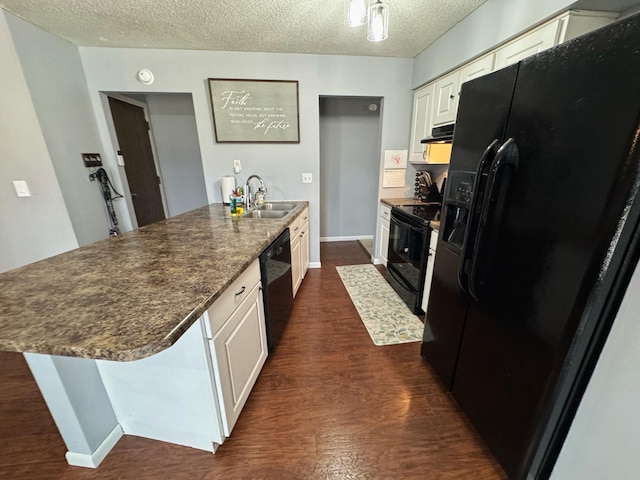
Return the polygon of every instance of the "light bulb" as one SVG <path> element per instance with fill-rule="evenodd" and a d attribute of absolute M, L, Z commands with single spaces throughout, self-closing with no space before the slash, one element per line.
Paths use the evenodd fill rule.
<path fill-rule="evenodd" d="M 367 22 L 367 8 L 365 0 L 346 0 L 345 9 L 345 26 L 352 27 L 363 25 Z"/>
<path fill-rule="evenodd" d="M 385 40 L 388 36 L 388 7 L 379 0 L 369 8 L 369 21 L 367 39 L 370 41 L 376 42 Z"/>

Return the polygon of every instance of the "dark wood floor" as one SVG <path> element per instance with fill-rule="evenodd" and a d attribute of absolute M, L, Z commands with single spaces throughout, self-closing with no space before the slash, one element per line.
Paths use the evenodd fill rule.
<path fill-rule="evenodd" d="M 267 362 L 231 436 L 214 455 L 193 449 L 130 436 L 123 437 L 97 470 L 68 466 L 63 458 L 66 450 L 21 354 L 0 353 L 0 479 L 312 479 L 503 479 L 505 475 L 429 368 L 419 357 L 419 343 L 377 347 L 372 343 L 335 270 L 336 265 L 367 263 L 369 259 L 357 242 L 321 244 L 322 269 L 310 269 L 300 289 L 291 320 L 277 351 Z"/>

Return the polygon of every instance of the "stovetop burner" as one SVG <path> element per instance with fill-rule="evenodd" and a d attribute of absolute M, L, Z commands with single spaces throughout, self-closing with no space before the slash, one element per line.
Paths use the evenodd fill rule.
<path fill-rule="evenodd" d="M 441 204 L 438 202 L 433 202 L 431 203 L 425 203 L 420 205 L 416 205 L 395 207 L 405 213 L 414 217 L 417 217 L 426 223 L 432 220 L 440 220 L 440 214 Z"/>

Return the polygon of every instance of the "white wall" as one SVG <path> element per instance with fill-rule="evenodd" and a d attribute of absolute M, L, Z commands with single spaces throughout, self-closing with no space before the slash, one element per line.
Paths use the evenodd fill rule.
<path fill-rule="evenodd" d="M 381 128 L 381 151 L 385 149 L 404 149 L 408 147 L 412 97 L 410 86 L 412 59 L 233 52 L 97 48 L 81 47 L 80 51 L 92 101 L 105 146 L 110 143 L 100 91 L 140 93 L 191 93 L 193 100 L 207 193 L 210 202 L 221 202 L 217 178 L 232 172 L 232 159 L 242 160 L 243 170 L 237 177 L 243 181 L 251 174 L 260 174 L 266 183 L 270 199 L 297 199 L 310 201 L 311 262 L 319 262 L 319 96 L 364 96 L 384 98 Z M 215 78 L 277 79 L 299 81 L 300 144 L 216 144 L 214 138 L 212 116 L 207 81 L 208 77 Z M 150 86 L 144 86 L 135 80 L 135 73 L 142 68 L 149 68 L 155 75 L 155 82 Z M 311 172 L 316 180 L 313 184 L 301 184 L 302 172 Z M 116 165 L 112 153 L 107 160 Z"/>
<path fill-rule="evenodd" d="M 83 70 L 77 47 L 11 14 L 6 14 L 7 20 L 51 159 L 79 245 L 83 245 L 109 237 L 109 222 L 98 184 L 89 180 L 89 172 L 82 162 L 81 153 L 100 153 L 101 144 L 89 98 Z"/>
<path fill-rule="evenodd" d="M 0 11 L 0 118 L 0 273 L 77 247 L 77 242 L 36 114 L 6 20 L 5 11 Z M 33 196 L 17 198 L 11 180 L 26 180 Z"/>
<path fill-rule="evenodd" d="M 323 97 L 320 101 L 320 144 L 321 198 L 320 237 L 361 237 L 371 236 L 375 233 L 377 211 L 379 171 L 378 138 L 380 118 L 379 98 Z M 372 112 L 369 108 L 373 103 L 379 107 Z"/>
<path fill-rule="evenodd" d="M 416 88 L 464 63 L 470 59 L 514 37 L 553 16 L 567 9 L 573 2 L 569 0 L 489 0 L 482 5 L 417 56 L 415 57 L 412 84 L 412 88 Z"/>
<path fill-rule="evenodd" d="M 637 316 L 640 311 L 640 263 L 631 280 L 621 306 L 579 407 L 551 476 L 552 480 L 574 480 L 631 479 L 640 477 L 640 430 L 640 383 L 637 378 L 640 367 L 640 355 L 637 344 L 640 337 L 640 323 Z"/>
<path fill-rule="evenodd" d="M 191 96 L 183 94 L 149 94 L 144 97 L 148 108 L 168 209 L 167 216 L 174 216 L 203 206 L 208 204 L 202 162 L 199 147 L 193 103 Z"/>

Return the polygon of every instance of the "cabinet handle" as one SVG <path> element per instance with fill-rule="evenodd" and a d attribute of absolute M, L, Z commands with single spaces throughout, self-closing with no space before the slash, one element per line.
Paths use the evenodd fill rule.
<path fill-rule="evenodd" d="M 305 215 L 304 220 L 307 220 L 308 218 L 308 216 L 306 216 Z"/>
<path fill-rule="evenodd" d="M 242 295 L 245 292 L 246 288 L 247 287 L 243 286 L 242 287 L 239 291 L 235 293 L 235 297 L 236 296 Z"/>
<path fill-rule="evenodd" d="M 297 231 L 298 231 L 299 227 L 295 227 L 294 232 Z"/>
<path fill-rule="evenodd" d="M 451 96 L 450 94 L 450 99 L 454 99 L 455 97 L 456 96 L 452 94 Z"/>

